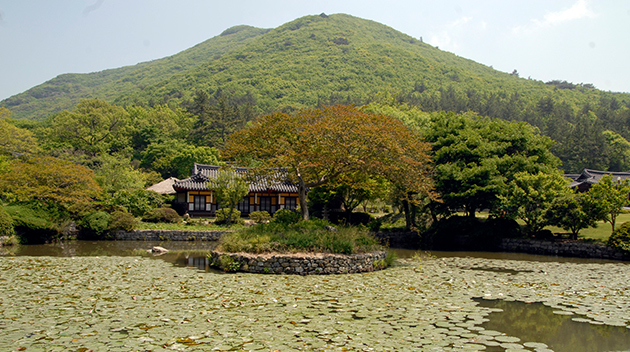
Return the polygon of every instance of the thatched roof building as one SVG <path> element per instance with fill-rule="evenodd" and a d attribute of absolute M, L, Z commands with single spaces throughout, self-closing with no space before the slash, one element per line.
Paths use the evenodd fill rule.
<path fill-rule="evenodd" d="M 164 180 L 147 188 L 147 190 L 154 191 L 160 194 L 170 195 L 175 194 L 177 193 L 173 186 L 176 182 L 180 181 L 180 180 L 174 177 L 170 177 L 170 178 Z"/>

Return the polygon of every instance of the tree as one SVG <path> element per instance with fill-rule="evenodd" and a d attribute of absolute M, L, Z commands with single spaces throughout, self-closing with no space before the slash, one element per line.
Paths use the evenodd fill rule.
<path fill-rule="evenodd" d="M 178 140 L 167 140 L 169 141 L 151 143 L 142 154 L 141 167 L 153 169 L 158 172 L 165 178 L 172 176 L 182 178 L 189 176 L 195 162 L 196 163 L 219 165 L 224 164 L 219 161 L 219 152 L 216 148 L 210 147 L 189 145 L 182 141 Z"/>
<path fill-rule="evenodd" d="M 219 90 L 212 99 L 208 94 L 202 91 L 197 91 L 188 112 L 195 114 L 198 118 L 189 136 L 192 142 L 197 145 L 214 146 L 219 147 L 223 145 L 227 139 L 228 135 L 242 128 L 254 116 L 253 103 L 253 98 L 249 94 L 240 99 L 232 97 L 230 100 Z"/>
<path fill-rule="evenodd" d="M 51 121 L 52 126 L 49 132 L 49 138 L 60 145 L 65 145 L 92 155 L 102 152 L 107 152 L 128 146 L 126 130 L 129 118 L 128 113 L 122 108 L 97 99 L 81 100 L 72 113 L 66 110 L 52 116 Z"/>
<path fill-rule="evenodd" d="M 307 205 L 307 189 L 333 182 L 341 176 L 359 172 L 379 176 L 412 192 L 433 195 L 429 170 L 428 144 L 422 142 L 419 134 L 407 128 L 398 120 L 379 114 L 366 113 L 352 106 L 337 106 L 314 109 L 303 109 L 294 114 L 276 113 L 259 117 L 244 129 L 233 134 L 227 142 L 224 151 L 227 158 L 256 158 L 260 164 L 252 174 L 263 174 L 269 177 L 281 175 L 298 186 L 299 194 L 299 203 L 303 219 L 308 220 L 309 216 Z"/>
<path fill-rule="evenodd" d="M 571 193 L 563 197 L 559 197 L 553 200 L 551 205 L 547 212 L 547 217 L 550 225 L 557 226 L 571 232 L 571 239 L 577 239 L 581 229 L 583 229 L 596 226 L 596 217 L 594 214 L 594 209 L 589 197 L 583 193 Z"/>
<path fill-rule="evenodd" d="M 218 173 L 217 177 L 212 179 L 208 182 L 208 188 L 213 191 L 213 193 L 217 200 L 217 203 L 222 207 L 229 208 L 229 213 L 227 217 L 227 224 L 231 223 L 233 212 L 237 205 L 249 192 L 249 184 L 239 175 L 232 169 L 220 169 Z"/>
<path fill-rule="evenodd" d="M 607 170 L 612 171 L 624 171 L 630 169 L 630 143 L 621 135 L 610 130 L 604 130 L 602 134 L 608 147 L 610 159 L 609 166 Z"/>
<path fill-rule="evenodd" d="M 10 171 L 0 175 L 0 194 L 2 198 L 11 201 L 19 201 L 38 200 L 48 203 L 56 203 L 66 205 L 78 203 L 87 203 L 101 197 L 102 191 L 95 180 L 93 172 L 85 167 L 66 161 L 47 156 L 39 156 L 24 160 L 13 160 L 9 166 Z"/>
<path fill-rule="evenodd" d="M 37 140 L 34 136 L 32 132 L 26 129 L 20 128 L 12 124 L 10 119 L 11 113 L 8 109 L 0 106 L 0 156 L 5 155 L 9 155 L 15 157 L 24 155 L 29 156 L 37 153 L 40 151 Z"/>
<path fill-rule="evenodd" d="M 126 108 L 130 120 L 129 127 L 129 132 L 131 139 L 131 143 L 136 153 L 143 151 L 150 143 L 178 139 L 182 139 L 186 137 L 193 124 L 193 119 L 190 115 L 179 109 L 172 109 L 165 105 L 157 105 L 150 108 L 135 106 L 131 106 Z"/>
<path fill-rule="evenodd" d="M 535 174 L 531 174 L 526 172 L 519 172 L 514 175 L 514 179 L 510 181 L 507 192 L 499 196 L 502 203 L 502 208 L 506 211 L 507 215 L 513 217 L 523 220 L 526 225 L 526 232 L 530 234 L 535 234 L 544 228 L 548 223 L 547 215 L 553 201 L 561 197 L 565 197 L 572 191 L 567 187 L 568 182 L 558 171 L 551 173 L 547 173 L 539 172 Z"/>
<path fill-rule="evenodd" d="M 120 154 L 113 155 L 105 154 L 101 154 L 96 159 L 98 165 L 95 171 L 97 183 L 111 196 L 116 192 L 123 189 L 142 189 L 145 185 L 145 178 L 142 172 L 133 168 L 130 163 L 130 158 Z"/>
<path fill-rule="evenodd" d="M 548 138 L 540 135 L 537 129 L 523 122 L 512 122 L 496 119 L 484 118 L 472 113 L 459 114 L 449 113 L 438 113 L 433 116 L 432 122 L 425 131 L 425 139 L 432 144 L 433 156 L 435 167 L 435 185 L 447 209 L 452 212 L 462 209 L 473 218 L 478 210 L 488 209 L 493 210 L 498 206 L 498 196 L 506 190 L 506 185 L 513 179 L 516 173 L 523 172 L 535 174 L 540 171 L 551 172 L 560 162 L 549 150 L 553 142 Z"/>
<path fill-rule="evenodd" d="M 614 232 L 615 228 L 616 219 L 621 212 L 623 207 L 629 204 L 630 184 L 630 180 L 615 180 L 609 175 L 604 175 L 599 181 L 599 182 L 593 185 L 588 192 L 588 194 L 599 210 L 598 217 L 602 220 L 611 224 L 611 233 Z"/>

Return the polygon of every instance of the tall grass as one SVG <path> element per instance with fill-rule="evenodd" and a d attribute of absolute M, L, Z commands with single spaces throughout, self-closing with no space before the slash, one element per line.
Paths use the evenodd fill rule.
<path fill-rule="evenodd" d="M 256 225 L 236 232 L 227 234 L 223 236 L 217 248 L 219 250 L 229 252 L 245 252 L 254 253 L 277 252 L 313 252 L 347 254 L 362 253 L 382 249 L 377 240 L 369 234 L 368 228 L 360 227 L 338 227 L 336 231 L 327 228 L 330 224 L 323 220 L 317 219 L 290 224 L 284 224 L 277 222 Z"/>

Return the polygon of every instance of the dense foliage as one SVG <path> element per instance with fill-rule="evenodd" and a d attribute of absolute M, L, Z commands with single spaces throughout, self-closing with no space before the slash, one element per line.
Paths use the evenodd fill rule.
<path fill-rule="evenodd" d="M 452 113 L 433 114 L 430 122 L 425 129 L 425 139 L 432 144 L 436 189 L 442 196 L 444 212 L 455 212 L 462 208 L 469 216 L 474 216 L 477 211 L 487 209 L 494 211 L 499 207 L 499 196 L 506 193 L 510 187 L 509 183 L 515 180 L 515 175 L 520 172 L 534 174 L 542 171 L 546 173 L 554 172 L 559 162 L 550 152 L 552 142 L 549 138 L 541 136 L 535 128 L 523 122 L 510 122 L 503 120 L 484 118 L 472 113 L 459 115 Z"/>
<path fill-rule="evenodd" d="M 3 206 L 0 205 L 0 237 L 5 236 L 13 236 L 15 233 L 14 227 L 13 220 L 9 214 L 5 211 Z"/>
<path fill-rule="evenodd" d="M 608 245 L 622 250 L 627 253 L 630 253 L 630 222 L 624 222 L 619 228 L 615 229 L 611 235 L 608 240 Z"/>
<path fill-rule="evenodd" d="M 89 169 L 71 162 L 47 156 L 37 156 L 26 160 L 16 159 L 12 161 L 8 168 L 10 172 L 0 173 L 0 197 L 9 201 L 21 201 L 36 200 L 69 205 L 74 203 L 89 202 L 99 198 L 101 194 L 101 189 L 95 181 L 93 172 Z"/>

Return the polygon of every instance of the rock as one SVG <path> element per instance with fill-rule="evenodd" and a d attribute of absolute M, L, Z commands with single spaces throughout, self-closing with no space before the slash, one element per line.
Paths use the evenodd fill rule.
<path fill-rule="evenodd" d="M 169 250 L 159 246 L 155 246 L 151 248 L 153 249 L 148 250 L 147 252 L 153 253 L 157 255 L 161 255 L 169 252 Z"/>
<path fill-rule="evenodd" d="M 327 230 L 333 232 L 338 232 L 338 229 L 330 225 L 326 225 L 325 228 Z"/>

